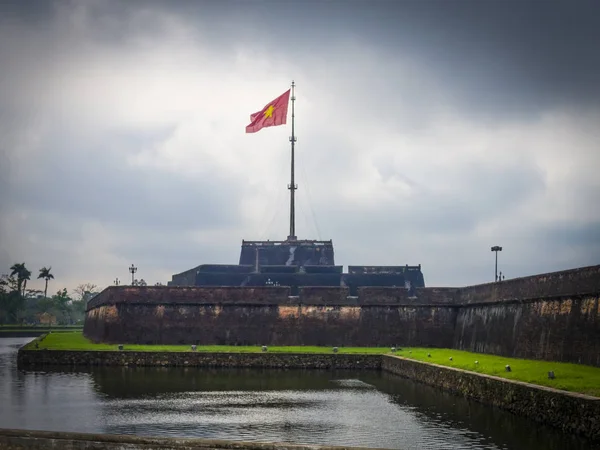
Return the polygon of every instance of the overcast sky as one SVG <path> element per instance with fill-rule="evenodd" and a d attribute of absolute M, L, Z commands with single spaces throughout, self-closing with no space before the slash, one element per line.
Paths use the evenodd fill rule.
<path fill-rule="evenodd" d="M 297 177 L 297 236 L 303 239 L 333 239 L 337 265 L 421 265 L 427 286 L 456 286 L 493 281 L 494 269 L 493 245 L 502 245 L 498 267 L 509 278 L 600 263 L 600 2 L 450 1 L 172 1 L 1 1 L 0 11 L 0 273 L 6 273 L 14 262 L 24 262 L 36 277 L 40 267 L 50 265 L 56 278 L 49 290 L 90 282 L 106 287 L 117 277 L 126 282 L 132 262 L 147 283 L 167 282 L 171 275 L 204 263 L 238 263 L 241 239 L 285 239 L 289 230 L 289 124 L 246 135 L 249 116 L 296 83 Z M 27 285 L 42 288 L 41 279 Z"/>

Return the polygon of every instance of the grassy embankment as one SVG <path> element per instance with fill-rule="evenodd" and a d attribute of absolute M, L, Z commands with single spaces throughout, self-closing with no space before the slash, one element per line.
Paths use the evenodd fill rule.
<path fill-rule="evenodd" d="M 49 334 L 42 340 L 37 339 L 26 345 L 25 349 L 35 349 L 35 343 L 38 342 L 39 349 L 60 350 L 105 351 L 113 351 L 118 350 L 118 345 L 112 344 L 96 344 L 85 338 L 81 332 L 63 333 L 55 334 L 54 332 Z M 157 352 L 161 351 L 174 352 L 187 352 L 191 351 L 190 345 L 144 345 L 124 344 L 124 351 L 140 351 Z M 261 346 L 234 346 L 213 345 L 209 346 L 197 346 L 197 352 L 223 352 L 246 353 L 262 353 Z M 284 353 L 332 353 L 332 347 L 300 346 L 269 346 L 267 350 L 271 353 L 275 352 Z M 391 353 L 389 348 L 361 347 L 354 348 L 339 348 L 339 353 L 368 354 L 378 354 Z"/>
<path fill-rule="evenodd" d="M 600 368 L 576 364 L 512 358 L 448 349 L 424 348 L 403 348 L 395 354 L 410 359 L 423 361 L 493 376 L 571 391 L 600 397 Z M 35 349 L 34 343 L 38 341 L 39 349 L 60 350 L 77 350 L 98 351 L 117 350 L 117 345 L 92 343 L 83 336 L 80 331 L 70 333 L 48 334 L 40 343 L 38 338 L 26 346 L 27 349 Z M 298 346 L 269 347 L 268 352 L 273 353 L 332 353 L 332 347 Z M 190 345 L 124 345 L 124 351 L 166 351 L 179 352 L 190 351 Z M 234 352 L 261 353 L 261 346 L 197 346 L 197 352 Z M 339 347 L 339 354 L 392 354 L 390 348 L 360 347 Z M 548 371 L 554 371 L 556 378 L 552 380 L 548 378 Z M 510 365 L 512 372 L 506 372 L 505 365 Z"/>

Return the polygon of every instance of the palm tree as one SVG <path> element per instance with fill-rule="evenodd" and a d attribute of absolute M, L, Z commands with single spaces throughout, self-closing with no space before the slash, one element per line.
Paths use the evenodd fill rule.
<path fill-rule="evenodd" d="M 25 293 L 27 282 L 30 278 L 32 273 L 27 269 L 25 268 L 22 274 L 23 284 L 23 290 L 22 294 L 24 298 L 25 294 Z"/>
<path fill-rule="evenodd" d="M 17 276 L 18 290 L 20 294 L 24 296 L 27 280 L 30 280 L 31 272 L 25 267 L 25 263 L 16 263 L 10 268 L 11 272 L 10 276 Z"/>
<path fill-rule="evenodd" d="M 45 268 L 47 267 L 43 267 L 43 268 L 39 270 L 39 274 L 37 278 L 39 279 L 41 278 L 45 279 L 45 285 L 44 296 L 46 299 L 47 295 L 48 282 L 50 279 L 54 279 L 54 275 L 50 273 L 51 269 L 51 267 Z"/>

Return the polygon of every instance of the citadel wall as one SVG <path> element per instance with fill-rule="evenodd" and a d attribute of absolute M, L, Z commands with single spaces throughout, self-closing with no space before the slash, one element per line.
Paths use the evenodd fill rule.
<path fill-rule="evenodd" d="M 461 306 L 458 313 L 452 347 L 465 350 L 526 358 L 565 361 L 600 366 L 600 265 L 500 282 L 462 288 L 460 294 Z"/>
<path fill-rule="evenodd" d="M 400 305 L 401 291 L 392 289 L 381 289 L 380 300 L 363 302 L 358 298 L 348 298 L 348 289 L 336 287 L 313 287 L 300 289 L 300 296 L 289 296 L 290 289 L 286 287 L 243 288 L 239 287 L 214 288 L 138 287 L 111 287 L 102 292 L 89 304 L 83 334 L 96 341 L 117 343 L 170 344 L 276 345 L 372 346 L 410 345 L 417 346 L 429 345 L 442 347 L 452 334 L 456 316 L 456 308 L 452 306 L 419 307 L 414 299 L 408 299 Z"/>
<path fill-rule="evenodd" d="M 600 265 L 463 288 L 418 288 L 412 298 L 404 288 L 386 287 L 363 287 L 358 289 L 358 296 L 349 296 L 347 287 L 302 287 L 297 296 L 292 296 L 289 287 L 144 287 L 116 286 L 107 288 L 89 303 L 83 334 L 94 340 L 114 343 L 177 344 L 373 346 L 417 346 L 448 347 L 510 356 L 578 362 L 600 366 Z"/>

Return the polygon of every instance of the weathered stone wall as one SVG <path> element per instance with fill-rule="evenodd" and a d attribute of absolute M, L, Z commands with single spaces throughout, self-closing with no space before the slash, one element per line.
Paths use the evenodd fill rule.
<path fill-rule="evenodd" d="M 232 345 L 308 345 L 331 346 L 389 346 L 394 345 L 431 346 L 442 347 L 452 338 L 457 309 L 450 307 L 369 306 L 333 306 L 296 304 L 292 305 L 208 304 L 176 304 L 134 303 L 122 302 L 111 305 L 98 306 L 87 311 L 84 334 L 92 340 L 112 343 Z"/>
<path fill-rule="evenodd" d="M 361 369 L 377 370 L 381 369 L 381 355 L 335 354 L 269 353 L 244 353 L 180 352 L 148 352 L 128 351 L 125 347 L 124 351 L 87 351 L 47 350 L 19 350 L 17 363 L 19 368 L 31 369 L 52 366 L 138 366 L 246 368 L 301 369 L 321 369 L 325 370 L 342 369 Z"/>
<path fill-rule="evenodd" d="M 316 286 L 312 287 L 301 287 L 299 290 L 299 294 L 297 298 L 297 303 L 305 305 L 348 305 L 348 301 L 349 289 L 341 287 L 325 287 Z"/>
<path fill-rule="evenodd" d="M 429 363 L 415 361 L 395 356 L 383 355 L 381 368 L 394 374 L 453 392 L 489 405 L 498 407 L 560 429 L 565 432 L 578 434 L 600 443 L 600 398 L 577 394 L 476 373 Z"/>
<path fill-rule="evenodd" d="M 460 305 L 460 288 L 429 287 L 427 288 L 416 288 L 416 302 L 421 304 L 432 305 L 437 304 L 456 305 Z"/>
<path fill-rule="evenodd" d="M 85 335 L 96 341 L 130 343 L 166 343 L 369 346 L 385 345 L 451 347 L 510 356 L 549 359 L 600 365 L 600 265 L 462 288 L 417 288 L 411 297 L 404 287 L 364 287 L 357 289 L 358 296 L 350 296 L 348 287 L 304 287 L 293 297 L 289 287 L 109 287 L 89 303 L 84 330 Z"/>
<path fill-rule="evenodd" d="M 461 288 L 459 303 L 464 304 L 492 303 L 500 301 L 513 300 L 542 299 L 548 297 L 568 296 L 600 293 L 600 265 L 538 275 L 507 280 L 501 282 L 478 285 Z"/>
<path fill-rule="evenodd" d="M 143 287 L 121 286 L 110 286 L 92 299 L 88 304 L 87 309 L 89 310 L 101 305 L 113 305 L 123 303 L 156 305 L 169 304 L 201 304 L 243 304 L 266 305 L 291 304 L 289 287 L 213 287 L 209 288 L 197 287 L 147 286 Z"/>
<path fill-rule="evenodd" d="M 218 449 L 245 450 L 350 450 L 346 447 L 307 445 L 300 445 L 285 443 L 268 443 L 189 438 L 163 438 L 120 435 L 44 431 L 0 429 L 0 449 L 13 450 L 44 450 L 48 449 L 57 450 L 112 450 L 137 449 L 184 450 L 201 449 L 214 450 Z M 353 450 L 361 450 L 354 446 Z"/>
<path fill-rule="evenodd" d="M 514 357 L 572 362 L 600 366 L 600 301 L 598 296 L 571 296 L 544 300 L 503 302 L 491 304 L 467 305 L 460 308 L 458 313 L 453 348 Z"/>
<path fill-rule="evenodd" d="M 582 268 L 461 288 L 458 300 L 461 306 L 458 312 L 454 337 L 452 344 L 454 348 L 515 357 L 572 362 L 600 366 L 600 265 Z"/>

